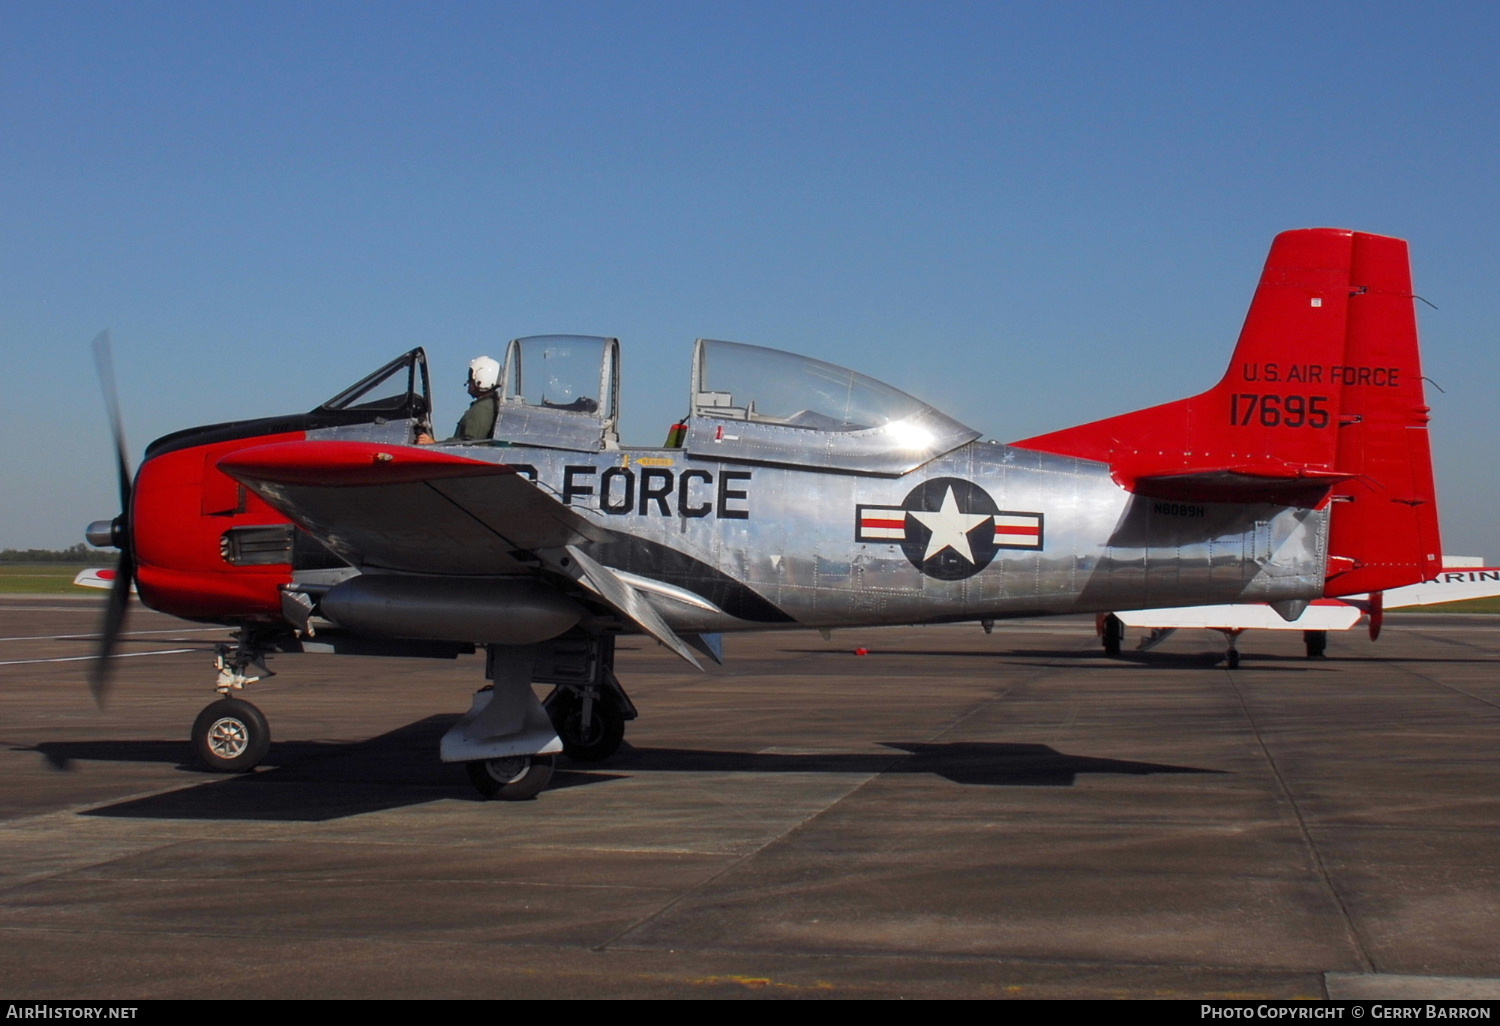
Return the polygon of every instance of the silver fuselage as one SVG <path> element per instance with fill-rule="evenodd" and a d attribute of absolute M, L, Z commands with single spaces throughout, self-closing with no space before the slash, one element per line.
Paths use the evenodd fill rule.
<path fill-rule="evenodd" d="M 1117 484 L 1104 464 L 986 442 L 971 442 L 899 477 L 707 459 L 676 449 L 633 449 L 581 452 L 515 445 L 454 446 L 463 456 L 515 465 L 545 491 L 619 539 L 589 548 L 599 562 L 626 575 L 676 631 L 687 632 L 937 622 L 1219 603 L 1314 599 L 1322 594 L 1328 520 L 1326 512 L 1262 504 L 1164 502 L 1133 494 Z M 998 546 L 986 562 L 978 544 L 946 554 L 959 575 L 949 580 L 923 571 L 911 541 L 871 538 L 860 522 L 900 524 L 902 503 L 927 481 L 971 482 L 1000 508 L 1035 520 L 1038 538 L 1028 546 Z M 973 535 L 983 541 L 991 528 L 985 523 Z M 867 511 L 891 510 L 882 521 Z"/>

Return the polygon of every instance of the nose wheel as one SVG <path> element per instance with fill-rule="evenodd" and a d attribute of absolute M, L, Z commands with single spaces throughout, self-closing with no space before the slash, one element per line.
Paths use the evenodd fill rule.
<path fill-rule="evenodd" d="M 200 762 L 211 772 L 232 773 L 248 772 L 261 762 L 269 751 L 270 731 L 265 717 L 257 707 L 245 700 L 225 698 L 214 702 L 202 710 L 192 727 L 192 747 Z"/>

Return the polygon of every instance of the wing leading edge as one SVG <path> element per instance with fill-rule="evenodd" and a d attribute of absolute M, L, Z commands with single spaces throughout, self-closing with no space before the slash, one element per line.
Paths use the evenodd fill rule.
<path fill-rule="evenodd" d="M 606 540 L 608 534 L 537 487 L 510 465 L 477 460 L 440 450 L 349 441 L 279 443 L 238 451 L 220 461 L 219 468 L 257 493 L 355 566 L 402 572 L 476 576 L 525 573 L 536 569 L 535 551 Z"/>

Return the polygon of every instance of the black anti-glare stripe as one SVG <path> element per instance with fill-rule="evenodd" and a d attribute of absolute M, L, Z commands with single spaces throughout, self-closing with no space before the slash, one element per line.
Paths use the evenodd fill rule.
<path fill-rule="evenodd" d="M 708 564 L 670 547 L 644 539 L 613 532 L 612 541 L 585 546 L 585 552 L 607 567 L 682 587 L 702 597 L 738 619 L 764 623 L 792 623 L 796 620 L 749 587 Z"/>

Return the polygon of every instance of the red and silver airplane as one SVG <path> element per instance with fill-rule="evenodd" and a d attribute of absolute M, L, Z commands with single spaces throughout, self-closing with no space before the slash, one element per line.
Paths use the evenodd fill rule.
<path fill-rule="evenodd" d="M 547 785 L 556 752 L 578 759 L 608 758 L 637 712 L 613 671 L 615 637 L 643 633 L 689 661 L 720 657 L 722 632 L 994 620 L 1011 617 L 1230 603 L 1264 603 L 1290 621 L 1317 599 L 1382 591 L 1424 581 L 1440 569 L 1440 542 L 1407 243 L 1343 229 L 1303 229 L 1276 237 L 1227 373 L 1213 389 L 1187 399 L 1001 445 L 891 386 L 818 360 L 734 342 L 697 341 L 688 414 L 659 449 L 618 444 L 619 342 L 609 338 L 546 336 L 512 341 L 495 391 L 492 439 L 415 445 L 431 428 L 427 366 L 421 349 L 400 356 L 309 413 L 188 429 L 156 440 L 133 479 L 126 463 L 106 344 L 97 345 L 118 446 L 122 515 L 90 527 L 89 541 L 121 548 L 93 685 L 101 695 L 132 582 L 148 607 L 236 629 L 217 659 L 219 694 L 193 725 L 195 751 L 212 770 L 243 771 L 255 766 L 270 745 L 266 719 L 237 693 L 264 673 L 269 653 L 305 651 L 447 656 L 483 648 L 489 681 L 441 743 L 442 760 L 466 763 L 475 786 L 492 798 L 527 799 Z"/>

